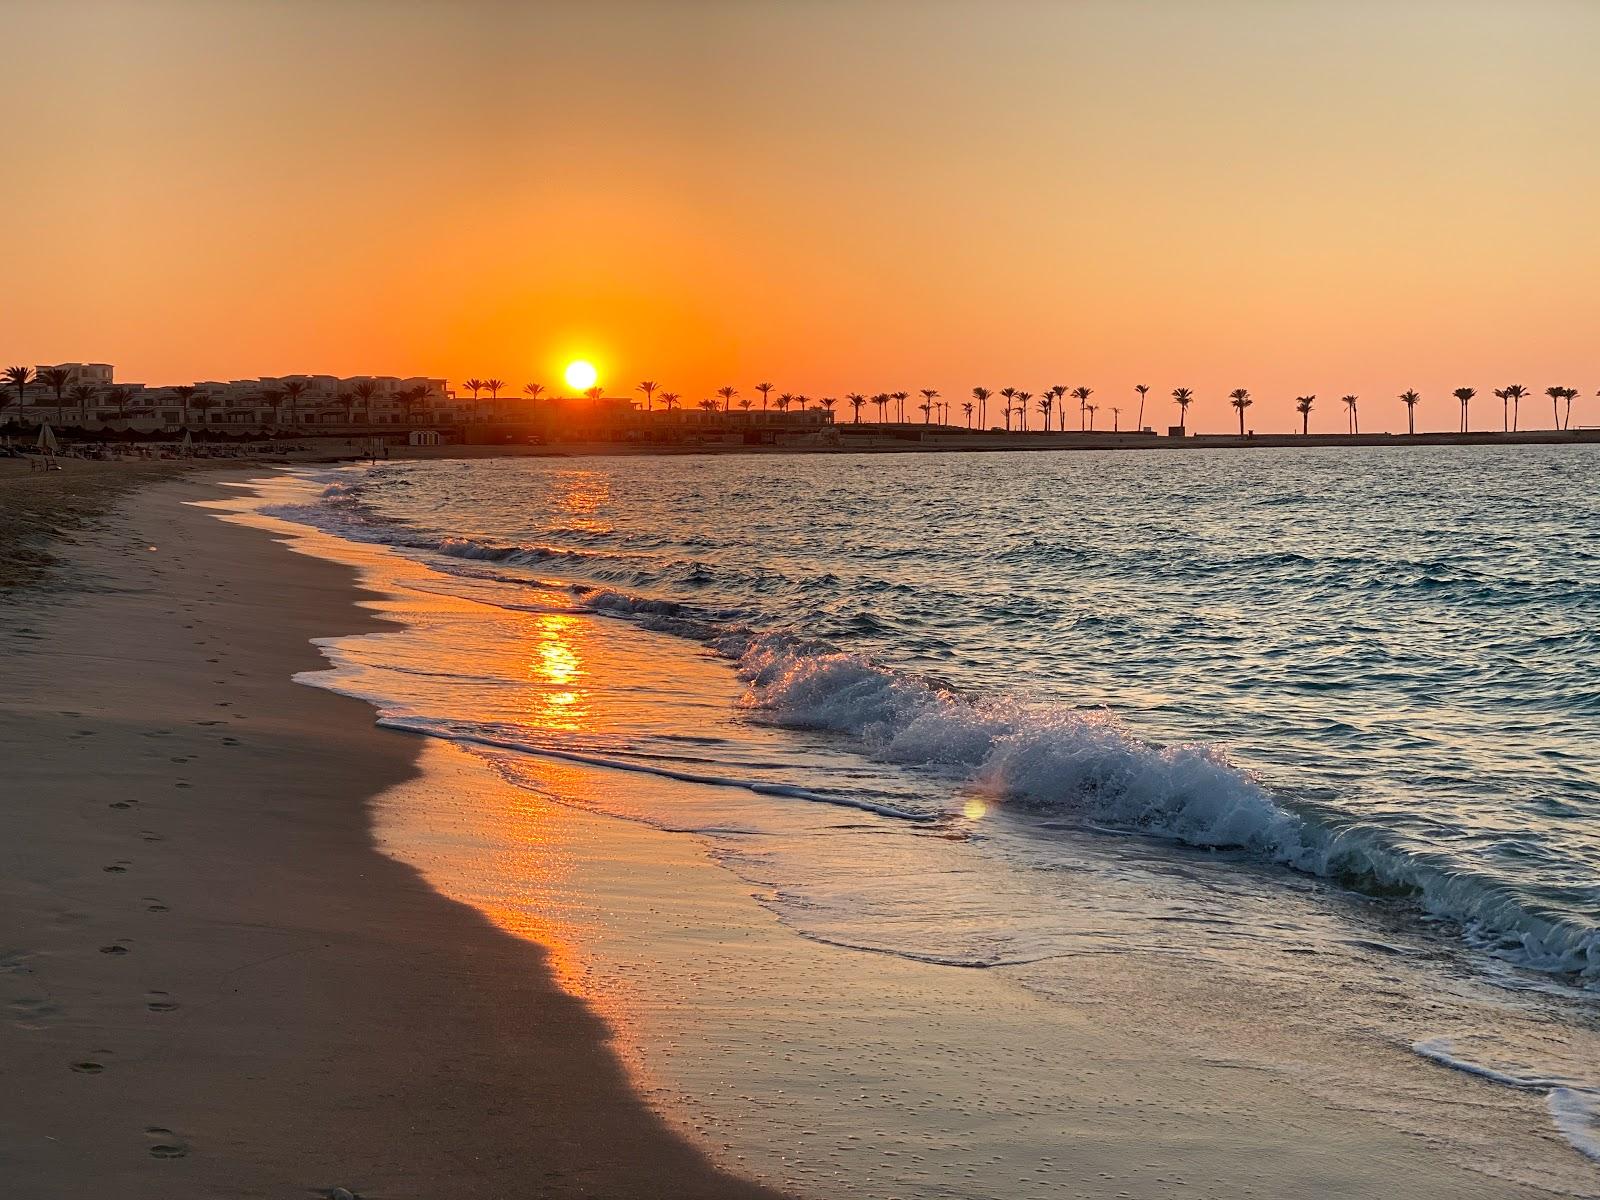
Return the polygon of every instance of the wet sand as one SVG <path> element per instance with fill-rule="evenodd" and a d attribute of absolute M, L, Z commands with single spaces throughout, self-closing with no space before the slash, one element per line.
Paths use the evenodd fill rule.
<path fill-rule="evenodd" d="M 42 585 L 0 592 L 0 763 L 0 1178 L 9 1197 L 320 1196 L 340 1187 L 375 1198 L 550 1196 L 758 1197 L 771 1194 L 719 1171 L 645 1106 L 628 1079 L 597 1016 L 556 985 L 545 952 L 431 890 L 414 870 L 377 852 L 370 837 L 369 797 L 415 776 L 416 740 L 374 727 L 366 704 L 291 683 L 291 673 L 321 663 L 309 638 L 373 627 L 345 567 L 285 552 L 266 534 L 225 524 L 184 502 L 218 495 L 217 476 L 190 476 L 148 486 L 121 500 L 117 513 L 61 545 Z M 54 487 L 60 477 L 10 478 L 8 488 Z M 76 522 L 90 522 L 96 502 L 85 499 Z"/>

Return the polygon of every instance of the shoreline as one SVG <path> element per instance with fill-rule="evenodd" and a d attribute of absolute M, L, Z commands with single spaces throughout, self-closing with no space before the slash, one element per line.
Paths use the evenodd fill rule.
<path fill-rule="evenodd" d="M 208 475 L 141 487 L 60 555 L 47 585 L 4 594 L 3 737 L 13 799 L 0 812 L 1 1159 L 11 1191 L 42 1197 L 323 1194 L 337 1187 L 384 1197 L 631 1195 L 764 1198 L 775 1194 L 721 1172 L 649 1109 L 630 1082 L 601 1019 L 558 986 L 544 948 L 495 929 L 480 913 L 444 897 L 373 843 L 371 801 L 387 787 L 416 779 L 420 742 L 375 726 L 369 704 L 292 682 L 293 671 L 325 666 L 310 638 L 384 628 L 347 567 L 289 552 L 269 533 L 241 529 L 185 502 L 217 498 L 223 479 Z"/>

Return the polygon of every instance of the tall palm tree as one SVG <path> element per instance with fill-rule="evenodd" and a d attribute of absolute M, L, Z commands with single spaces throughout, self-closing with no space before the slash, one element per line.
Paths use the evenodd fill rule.
<path fill-rule="evenodd" d="M 1027 418 L 1028 404 L 1032 397 L 1032 392 L 1018 390 L 1015 395 L 1017 419 L 1018 418 L 1018 431 L 1027 431 Z"/>
<path fill-rule="evenodd" d="M 1091 404 L 1087 404 L 1085 408 L 1088 421 L 1088 431 L 1094 431 L 1094 422 L 1095 414 L 1099 411 L 1099 406 Z"/>
<path fill-rule="evenodd" d="M 1050 432 L 1051 424 L 1050 418 L 1055 398 L 1053 388 L 1048 388 L 1040 394 L 1037 402 L 1043 421 L 1043 428 L 1046 432 Z"/>
<path fill-rule="evenodd" d="M 1017 389 L 1010 387 L 1000 389 L 1000 395 L 1006 400 L 1006 431 L 1009 432 L 1011 427 L 1010 418 L 1014 401 L 1017 394 Z"/>
<path fill-rule="evenodd" d="M 886 422 L 886 409 L 891 398 L 888 393 L 877 393 L 872 396 L 871 402 L 878 407 L 879 411 L 878 423 L 882 424 Z"/>
<path fill-rule="evenodd" d="M 505 382 L 497 378 L 491 378 L 483 381 L 483 388 L 490 391 L 492 401 L 497 401 L 498 397 L 498 391 L 505 386 Z"/>
<path fill-rule="evenodd" d="M 1187 409 L 1194 399 L 1191 389 L 1182 387 L 1173 390 L 1171 394 L 1174 401 L 1180 409 L 1180 430 L 1186 429 L 1186 415 Z"/>
<path fill-rule="evenodd" d="M 973 417 L 975 406 L 972 401 L 966 401 L 962 403 L 962 408 L 966 417 L 966 428 L 971 429 L 973 425 Z"/>
<path fill-rule="evenodd" d="M 1065 430 L 1065 421 L 1066 407 L 1064 399 L 1068 392 L 1067 386 L 1057 384 L 1050 387 L 1048 391 L 1054 402 L 1053 406 L 1057 412 L 1057 426 L 1063 433 Z"/>
<path fill-rule="evenodd" d="M 918 390 L 931 410 L 935 406 L 934 402 L 938 399 L 941 394 L 938 390 L 930 388 L 924 388 Z"/>
<path fill-rule="evenodd" d="M 838 401 L 836 397 L 824 397 L 819 402 L 821 407 L 831 415 L 833 413 Z"/>
<path fill-rule="evenodd" d="M 599 386 L 592 386 L 585 390 L 584 395 L 592 402 L 597 402 L 604 394 L 604 389 Z"/>
<path fill-rule="evenodd" d="M 296 380 L 290 380 L 283 385 L 283 390 L 289 406 L 291 423 L 300 423 L 298 412 L 298 401 L 307 389 L 307 385 L 304 381 Z"/>
<path fill-rule="evenodd" d="M 87 421 L 89 405 L 96 395 L 96 388 L 83 384 L 79 384 L 72 387 L 68 394 L 70 399 L 77 409 L 80 421 Z"/>
<path fill-rule="evenodd" d="M 806 394 L 796 394 L 793 399 L 798 411 L 803 412 L 807 411 L 810 399 Z"/>
<path fill-rule="evenodd" d="M 112 409 L 118 419 L 127 420 L 130 414 L 132 391 L 128 388 L 121 385 L 107 389 L 103 397 L 103 402 Z"/>
<path fill-rule="evenodd" d="M 200 423 L 203 430 L 208 417 L 209 410 L 217 405 L 217 399 L 207 394 L 201 393 L 193 398 L 192 405 L 200 414 Z"/>
<path fill-rule="evenodd" d="M 978 426 L 982 428 L 986 421 L 986 403 L 992 394 L 990 390 L 984 387 L 979 386 L 972 389 L 971 394 L 978 407 Z"/>
<path fill-rule="evenodd" d="M 19 412 L 19 421 L 21 417 L 21 409 L 26 405 L 26 387 L 35 380 L 32 368 L 25 366 L 13 366 L 5 369 L 3 375 L 4 381 L 16 389 Z"/>
<path fill-rule="evenodd" d="M 897 391 L 890 394 L 896 405 L 897 411 L 897 422 L 904 423 L 905 419 L 905 402 L 909 397 L 909 393 L 905 391 Z"/>
<path fill-rule="evenodd" d="M 1143 410 L 1147 393 L 1149 389 L 1148 385 L 1140 384 L 1135 386 L 1134 390 L 1140 395 L 1138 422 L 1136 426 L 1137 430 L 1143 430 Z"/>
<path fill-rule="evenodd" d="M 714 399 L 706 398 L 699 401 L 697 407 L 708 413 L 716 413 L 719 409 L 719 403 Z"/>
<path fill-rule="evenodd" d="M 1416 404 L 1420 401 L 1420 394 L 1413 389 L 1409 389 L 1398 397 L 1406 404 L 1408 412 L 1408 435 L 1415 436 L 1414 412 Z"/>
<path fill-rule="evenodd" d="M 738 394 L 737 389 L 731 386 L 724 386 L 716 390 L 717 394 L 724 400 L 724 411 L 730 411 L 732 401 Z"/>
<path fill-rule="evenodd" d="M 774 386 L 771 382 L 763 382 L 756 385 L 755 390 L 761 393 L 763 411 L 768 410 L 768 396 Z"/>
<path fill-rule="evenodd" d="M 1120 408 L 1112 405 L 1111 409 L 1114 419 L 1114 432 L 1120 432 Z"/>
<path fill-rule="evenodd" d="M 362 406 L 366 413 L 368 424 L 372 423 L 371 400 L 378 390 L 375 381 L 368 379 L 360 379 L 351 387 L 352 394 L 361 401 Z"/>
<path fill-rule="evenodd" d="M 1315 394 L 1311 395 L 1298 397 L 1296 403 L 1296 408 L 1302 417 L 1302 434 L 1308 436 L 1309 430 L 1309 415 L 1312 410 L 1315 398 Z"/>
<path fill-rule="evenodd" d="M 1088 414 L 1088 401 L 1095 391 L 1091 387 L 1081 386 L 1072 389 L 1071 396 L 1079 402 L 1080 408 L 1080 433 L 1088 428 L 1087 420 Z"/>
<path fill-rule="evenodd" d="M 1460 432 L 1464 433 L 1468 432 L 1469 424 L 1469 409 L 1470 401 L 1476 396 L 1476 389 L 1468 387 L 1463 387 L 1454 390 L 1452 394 L 1461 403 L 1461 425 Z"/>
<path fill-rule="evenodd" d="M 857 424 L 861 423 L 861 408 L 868 402 L 864 394 L 852 392 L 846 395 L 846 399 L 853 411 L 853 421 Z"/>
<path fill-rule="evenodd" d="M 1509 393 L 1504 389 L 1493 389 L 1493 395 L 1502 400 L 1503 408 L 1503 431 L 1510 431 L 1509 403 Z"/>
<path fill-rule="evenodd" d="M 1522 384 L 1512 384 L 1505 389 L 1506 396 L 1511 400 L 1512 410 L 1510 427 L 1512 431 L 1516 431 L 1518 427 L 1520 418 L 1520 400 L 1529 395 L 1528 391 Z"/>
<path fill-rule="evenodd" d="M 543 395 L 546 390 L 546 386 L 539 383 L 529 383 L 524 385 L 523 392 L 536 402 Z"/>
<path fill-rule="evenodd" d="M 1569 386 L 1564 389 L 1565 413 L 1563 428 L 1570 430 L 1571 404 L 1578 394 L 1578 389 Z"/>
<path fill-rule="evenodd" d="M 670 413 L 676 406 L 679 402 L 681 398 L 680 394 L 669 391 L 664 391 L 661 394 L 665 410 Z"/>
<path fill-rule="evenodd" d="M 1245 435 L 1245 409 L 1251 406 L 1253 402 L 1247 389 L 1240 388 L 1230 393 L 1230 402 L 1238 411 L 1240 431 L 1241 438 Z"/>
<path fill-rule="evenodd" d="M 1560 411 L 1559 407 L 1560 401 L 1564 398 L 1566 389 L 1562 386 L 1553 386 L 1546 389 L 1546 395 L 1552 399 L 1553 413 L 1555 423 L 1554 427 L 1558 430 L 1561 428 Z"/>
<path fill-rule="evenodd" d="M 56 416 L 58 424 L 63 418 L 63 391 L 72 376 L 69 371 L 60 367 L 52 367 L 38 370 L 37 381 L 42 385 L 53 389 L 56 400 Z"/>
<path fill-rule="evenodd" d="M 794 399 L 792 394 L 785 392 L 780 395 L 775 403 L 780 412 L 786 413 L 792 404 Z"/>
<path fill-rule="evenodd" d="M 752 397 L 745 396 L 740 398 L 738 402 L 742 410 L 747 413 L 752 407 L 754 402 Z"/>
<path fill-rule="evenodd" d="M 930 424 L 933 405 L 929 402 L 924 402 L 916 407 L 920 411 L 924 414 L 924 421 L 925 425 Z"/>
<path fill-rule="evenodd" d="M 635 389 L 645 395 L 646 399 L 646 408 L 647 412 L 651 411 L 653 406 L 653 397 L 658 385 L 656 381 L 647 380 L 639 383 Z"/>
<path fill-rule="evenodd" d="M 463 386 L 469 389 L 472 393 L 472 397 L 475 402 L 478 398 L 480 392 L 486 386 L 482 380 L 475 378 L 471 378 L 464 381 Z"/>
<path fill-rule="evenodd" d="M 1348 407 L 1349 431 L 1353 434 L 1359 434 L 1358 395 L 1348 394 L 1341 398 L 1343 403 Z"/>

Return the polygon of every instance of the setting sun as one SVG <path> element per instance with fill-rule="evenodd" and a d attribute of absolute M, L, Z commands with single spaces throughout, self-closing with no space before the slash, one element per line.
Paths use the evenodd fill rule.
<path fill-rule="evenodd" d="M 597 378 L 597 372 L 595 367 L 587 361 L 580 360 L 570 363 L 565 370 L 565 380 L 574 390 L 583 391 L 595 386 Z"/>

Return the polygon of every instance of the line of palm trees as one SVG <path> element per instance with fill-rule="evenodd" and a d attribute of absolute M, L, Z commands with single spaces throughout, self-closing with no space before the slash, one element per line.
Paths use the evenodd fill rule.
<path fill-rule="evenodd" d="M 1052 431 L 1052 413 L 1056 414 L 1056 431 L 1067 432 L 1068 398 L 1076 401 L 1080 416 L 1080 432 L 1095 432 L 1097 415 L 1105 407 L 1111 414 L 1111 432 L 1120 432 L 1121 405 L 1092 404 L 1093 387 L 1053 385 L 1037 393 L 1009 387 L 994 391 L 982 386 L 971 389 L 972 399 L 961 403 L 966 428 L 985 428 L 989 401 L 998 397 L 1006 431 L 1027 431 L 1030 402 L 1039 410 L 1042 431 Z M 848 393 L 844 398 L 858 424 L 865 405 L 875 406 L 879 423 L 887 423 L 889 405 L 895 405 L 895 422 L 906 422 L 906 403 L 914 393 L 899 391 L 872 394 Z M 923 401 L 915 406 L 925 424 L 950 424 L 950 405 L 936 389 L 926 388 L 917 391 Z M 1544 389 L 1553 404 L 1554 429 L 1570 429 L 1572 401 L 1581 393 L 1575 388 L 1558 385 Z M 772 407 L 785 412 L 796 405 L 803 412 L 812 404 L 808 396 L 786 393 L 771 398 L 774 384 L 763 381 L 753 389 L 760 394 L 762 411 Z M 706 412 L 731 411 L 736 397 L 739 408 L 748 411 L 755 402 L 730 385 L 716 389 L 720 402 L 707 396 L 697 406 Z M 1522 384 L 1493 390 L 1509 406 L 1504 419 L 1504 431 L 1517 431 L 1520 401 L 1531 394 Z M 647 412 L 658 398 L 669 412 L 680 404 L 679 393 L 660 391 L 657 381 L 643 381 L 634 389 L 644 395 Z M 1240 436 L 1245 436 L 1245 412 L 1256 403 L 1247 388 L 1228 392 L 1228 402 L 1237 412 Z M 1192 388 L 1174 388 L 1170 395 L 1179 412 L 1179 429 L 1187 430 L 1187 410 L 1196 399 Z M 1359 434 L 1359 395 L 1347 394 L 1339 399 L 1346 409 L 1347 434 Z M 1478 391 L 1466 386 L 1451 393 L 1461 406 L 1460 432 L 1469 432 L 1469 406 Z M 1397 397 L 1407 408 L 1408 433 L 1415 435 L 1415 409 L 1422 396 L 1412 388 Z M 1309 436 L 1309 418 L 1316 400 L 1315 394 L 1296 397 L 1295 406 L 1302 419 L 1302 433 Z M 1138 399 L 1134 430 L 1142 430 L 1149 385 L 1139 384 L 1132 389 Z M 840 401 L 826 396 L 816 403 L 818 407 L 832 413 Z M 524 390 L 536 398 L 545 390 L 539 385 L 528 385 Z M 597 398 L 602 389 L 594 388 L 588 394 Z"/>

